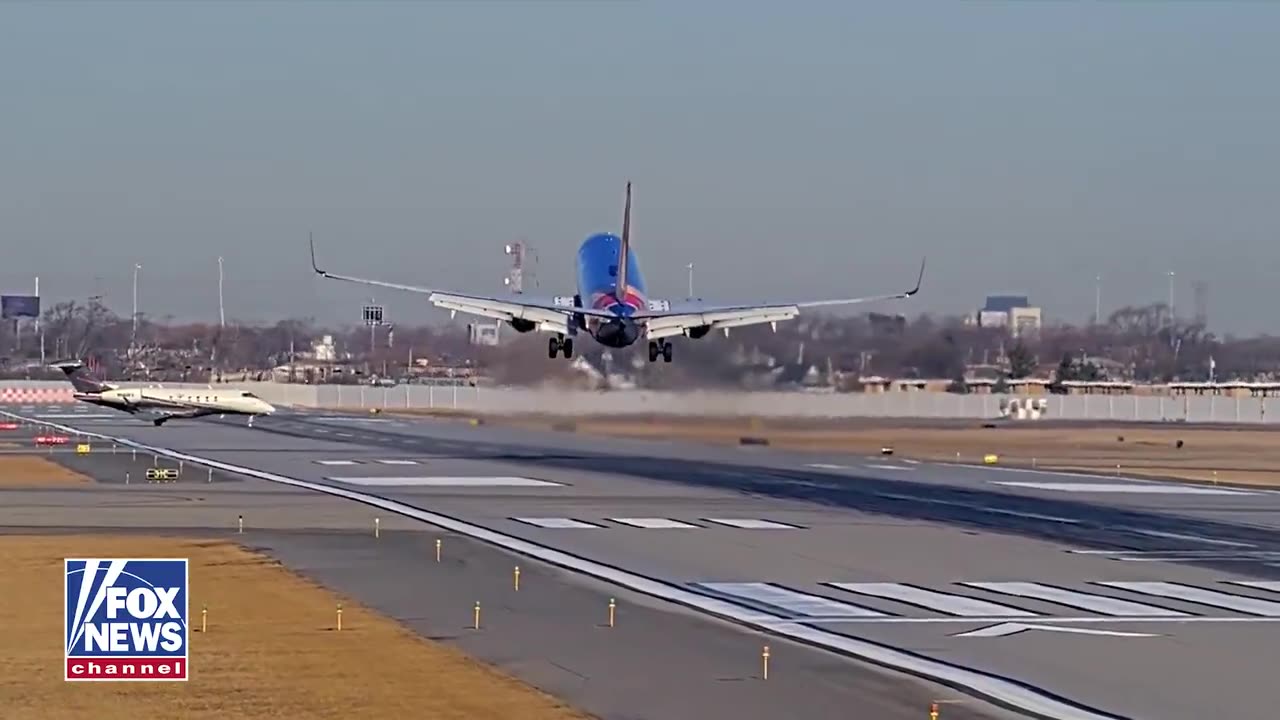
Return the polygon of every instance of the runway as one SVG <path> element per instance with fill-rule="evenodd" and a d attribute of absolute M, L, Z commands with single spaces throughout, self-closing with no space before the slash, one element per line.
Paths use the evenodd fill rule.
<path fill-rule="evenodd" d="M 1074 717 L 1157 717 L 1196 720 L 1225 711 L 1250 718 L 1266 711 L 1270 653 L 1280 635 L 1280 494 L 1264 491 L 827 455 L 592 438 L 413 419 L 310 412 L 259 419 L 253 431 L 229 420 L 148 426 L 126 418 L 70 418 L 56 422 L 310 483 L 375 496 L 654 581 L 756 617 L 780 631 L 799 628 L 1026 685 L 1025 693 L 1076 707 Z"/>

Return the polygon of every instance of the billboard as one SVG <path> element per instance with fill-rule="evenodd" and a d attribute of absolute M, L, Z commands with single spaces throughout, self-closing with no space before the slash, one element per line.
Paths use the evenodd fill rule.
<path fill-rule="evenodd" d="M 6 319 L 27 318 L 39 318 L 40 312 L 40 296 L 28 295 L 1 295 L 0 300 L 0 318 Z"/>

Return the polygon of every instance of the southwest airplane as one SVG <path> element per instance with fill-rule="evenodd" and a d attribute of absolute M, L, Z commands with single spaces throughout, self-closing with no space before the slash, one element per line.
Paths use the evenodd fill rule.
<path fill-rule="evenodd" d="M 248 415 L 248 425 L 252 428 L 254 416 L 273 413 L 276 408 L 251 393 L 242 390 L 191 388 L 165 388 L 161 387 L 125 388 L 95 380 L 83 372 L 83 364 L 77 361 L 67 361 L 52 365 L 65 372 L 76 391 L 73 396 L 76 400 L 133 414 L 153 415 L 152 422 L 157 426 L 177 417 L 186 419 L 212 415 Z"/>
<path fill-rule="evenodd" d="M 452 311 L 501 320 L 522 333 L 534 330 L 556 333 L 549 341 L 548 356 L 573 357 L 574 337 L 584 331 L 606 348 L 628 347 L 643 337 L 648 340 L 649 362 L 672 360 L 672 345 L 666 338 L 682 335 L 696 340 L 719 328 L 727 335 L 730 328 L 766 323 L 772 324 L 797 317 L 801 308 L 843 305 L 908 298 L 919 292 L 925 269 L 923 261 L 915 288 L 891 295 L 788 303 L 749 305 L 707 305 L 693 301 L 677 304 L 648 298 L 638 261 L 630 246 L 631 183 L 627 183 L 621 237 L 610 233 L 591 234 L 580 246 L 576 261 L 578 295 L 558 296 L 547 300 L 527 299 L 519 293 L 506 298 L 471 295 L 334 274 L 317 267 L 313 240 L 311 244 L 311 263 L 317 275 L 337 280 L 427 294 L 432 304 Z"/>

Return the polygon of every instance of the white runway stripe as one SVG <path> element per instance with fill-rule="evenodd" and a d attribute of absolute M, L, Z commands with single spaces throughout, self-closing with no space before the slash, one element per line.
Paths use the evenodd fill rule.
<path fill-rule="evenodd" d="M 729 582 L 696 583 L 699 587 L 721 596 L 781 610 L 786 615 L 797 615 L 811 617 L 886 617 L 884 613 L 816 595 L 798 592 L 766 583 L 756 582 L 737 583 Z"/>
<path fill-rule="evenodd" d="M 607 518 L 614 522 L 644 529 L 691 529 L 698 528 L 699 526 L 672 519 L 664 518 Z"/>
<path fill-rule="evenodd" d="M 1079 592 L 1033 582 L 963 582 L 962 585 L 1007 595 L 1044 601 L 1110 616 L 1143 617 L 1175 617 L 1186 616 L 1186 613 L 1150 605 L 1128 601 L 1090 593 Z"/>
<path fill-rule="evenodd" d="M 766 520 L 756 519 L 714 518 L 704 518 L 708 522 L 743 529 L 799 529 L 798 526 Z"/>
<path fill-rule="evenodd" d="M 1010 487 L 1067 492 L 1086 493 L 1172 494 L 1197 495 L 1246 495 L 1255 494 L 1247 491 L 1185 485 L 1166 485 L 1136 482 L 1128 483 L 1041 482 L 1011 481 L 993 481 L 992 484 Z"/>
<path fill-rule="evenodd" d="M 897 465 L 881 464 L 868 464 L 864 467 L 871 469 L 892 470 L 908 470 L 909 468 Z"/>
<path fill-rule="evenodd" d="M 1035 617 L 1039 614 L 1017 608 L 979 599 L 924 589 L 901 583 L 856 583 L 834 582 L 827 584 L 845 591 L 882 598 L 917 606 L 950 615 L 966 617 Z"/>
<path fill-rule="evenodd" d="M 1228 581 L 1234 585 L 1238 585 L 1273 592 L 1280 593 L 1280 581 Z"/>
<path fill-rule="evenodd" d="M 513 517 L 512 520 L 532 525 L 543 528 L 554 529 L 600 529 L 601 526 L 568 518 L 546 517 Z"/>
<path fill-rule="evenodd" d="M 358 465 L 359 463 L 353 460 L 316 460 L 315 463 L 328 466 L 345 466 Z"/>
<path fill-rule="evenodd" d="M 382 459 L 375 462 L 386 465 L 416 465 L 419 463 L 415 460 L 399 459 Z"/>
<path fill-rule="evenodd" d="M 1096 584 L 1142 594 L 1169 598 L 1197 604 L 1223 608 L 1243 613 L 1268 617 L 1280 617 L 1280 603 L 1167 582 L 1139 582 L 1103 581 Z"/>
<path fill-rule="evenodd" d="M 1255 545 L 1247 543 L 1214 539 L 1191 535 L 1152 530 L 1134 529 L 1130 527 L 1129 531 L 1137 534 L 1168 539 L 1182 540 L 1220 546 L 1248 548 L 1256 547 Z"/>
<path fill-rule="evenodd" d="M 469 477 L 437 476 L 415 477 L 349 476 L 345 477 L 329 477 L 325 479 L 339 482 L 364 486 L 410 486 L 433 487 L 538 487 L 563 486 L 559 483 L 522 477 Z"/>

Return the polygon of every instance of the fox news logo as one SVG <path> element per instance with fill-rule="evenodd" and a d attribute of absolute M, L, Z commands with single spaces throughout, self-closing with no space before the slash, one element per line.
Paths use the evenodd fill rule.
<path fill-rule="evenodd" d="M 188 559 L 65 559 L 65 680 L 72 681 L 183 681 L 188 680 Z"/>

